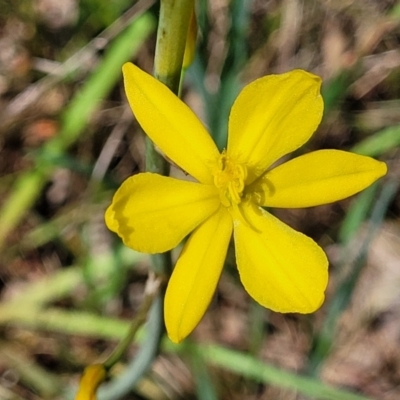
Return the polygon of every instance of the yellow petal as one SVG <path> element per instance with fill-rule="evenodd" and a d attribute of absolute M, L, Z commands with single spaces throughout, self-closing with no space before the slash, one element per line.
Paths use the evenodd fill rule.
<path fill-rule="evenodd" d="M 227 153 L 239 163 L 247 164 L 249 171 L 248 183 L 252 182 L 255 178 L 259 176 L 274 162 L 284 155 L 300 147 L 310 138 L 320 123 L 323 112 L 323 102 L 320 92 L 321 79 L 315 75 L 301 70 L 295 70 L 281 75 L 270 75 L 259 79 L 246 86 L 239 95 L 232 108 L 229 121 L 229 131 Z"/>
<path fill-rule="evenodd" d="M 226 209 L 221 206 L 220 210 L 212 216 L 195 230 L 186 243 L 175 267 L 167 288 L 164 306 L 165 321 L 168 335 L 172 341 L 178 343 L 191 333 L 203 316 L 211 300 L 221 273 L 232 231 L 232 220 Z"/>
<path fill-rule="evenodd" d="M 243 214 L 236 217 L 234 223 L 234 233 L 236 253 L 236 258 L 241 280 L 247 292 L 258 302 L 263 306 L 278 312 L 288 312 L 309 313 L 314 311 L 322 305 L 328 278 L 328 262 L 324 252 L 312 239 L 294 230 L 254 204 L 242 202 L 240 206 Z"/>
<path fill-rule="evenodd" d="M 180 241 L 218 209 L 220 203 L 217 191 L 214 186 L 185 181 L 150 173 L 142 173 L 129 178 L 124 182 L 115 194 L 112 203 L 106 211 L 105 220 L 109 229 L 117 233 L 127 246 L 137 251 L 148 253 L 159 253 L 167 251 L 175 247 Z"/>
<path fill-rule="evenodd" d="M 104 366 L 101 364 L 94 364 L 85 368 L 85 369 L 80 382 L 79 389 L 76 395 L 75 400 L 96 400 L 96 392 L 99 385 L 105 380 L 106 376 L 106 372 Z"/>
<path fill-rule="evenodd" d="M 320 150 L 296 158 L 279 166 L 268 172 L 255 182 L 250 189 L 260 193 L 260 205 L 271 207 L 296 208 L 313 206 L 330 203 L 350 196 L 366 188 L 387 172 L 386 164 L 365 156 L 358 155 L 348 152 L 336 150 Z"/>
<path fill-rule="evenodd" d="M 215 144 L 203 125 L 190 108 L 186 105 L 163 84 L 131 63 L 126 63 L 123 67 L 124 82 L 127 98 L 135 116 L 145 132 L 156 145 L 173 161 L 185 171 L 201 182 L 211 184 L 213 180 L 210 170 L 215 163 L 219 154 Z"/>

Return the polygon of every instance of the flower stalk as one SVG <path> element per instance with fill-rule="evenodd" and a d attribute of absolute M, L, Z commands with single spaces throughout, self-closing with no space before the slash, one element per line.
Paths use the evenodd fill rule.
<path fill-rule="evenodd" d="M 156 48 L 154 64 L 154 76 L 176 94 L 179 92 L 180 80 L 187 38 L 192 14 L 194 7 L 194 0 L 162 0 L 161 2 L 159 23 L 158 27 Z"/>
<path fill-rule="evenodd" d="M 171 90 L 174 94 L 179 95 L 183 63 L 190 23 L 193 18 L 194 6 L 194 0 L 161 0 L 160 15 L 157 36 L 157 41 L 154 65 L 154 76 Z M 151 307 L 157 304 L 156 299 L 162 295 L 162 278 L 170 275 L 172 268 L 170 252 L 153 254 L 151 270 L 146 288 L 146 295 L 139 311 L 132 322 L 128 333 L 105 362 L 88 366 L 84 371 L 76 398 L 76 400 L 95 400 L 98 387 L 105 379 L 109 370 L 117 363 L 133 341 L 139 328 L 146 322 Z M 163 156 L 157 152 L 152 141 L 146 137 L 146 171 L 166 176 L 169 174 L 169 164 Z M 155 350 L 150 352 L 153 356 L 145 360 L 146 366 L 150 366 L 161 338 L 161 334 L 151 331 L 146 333 L 153 339 L 144 345 Z M 144 370 L 142 360 L 138 360 L 133 370 Z M 162 307 L 157 307 L 157 319 L 161 321 L 163 317 Z"/>

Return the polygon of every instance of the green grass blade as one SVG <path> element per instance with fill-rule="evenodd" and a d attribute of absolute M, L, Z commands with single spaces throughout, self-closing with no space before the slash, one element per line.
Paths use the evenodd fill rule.
<path fill-rule="evenodd" d="M 362 141 L 353 147 L 351 151 L 359 154 L 373 157 L 377 157 L 383 154 L 388 151 L 400 146 L 400 125 L 396 125 L 384 129 L 376 133 L 372 136 Z"/>
<path fill-rule="evenodd" d="M 343 244 L 347 244 L 351 239 L 357 232 L 362 224 L 366 219 L 367 215 L 373 204 L 377 190 L 379 186 L 378 184 L 374 184 L 364 191 L 358 195 L 349 208 L 343 221 L 338 235 L 339 239 Z"/>
<path fill-rule="evenodd" d="M 298 375 L 294 373 L 287 372 L 262 362 L 247 354 L 214 345 L 207 345 L 199 348 L 205 358 L 212 364 L 238 374 L 243 377 L 253 379 L 260 382 L 292 390 L 305 395 L 321 400 L 367 400 L 367 397 L 356 394 L 329 386 L 315 379 Z"/>

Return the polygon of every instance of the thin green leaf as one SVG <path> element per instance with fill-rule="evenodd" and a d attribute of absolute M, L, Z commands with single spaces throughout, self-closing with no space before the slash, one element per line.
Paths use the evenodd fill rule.
<path fill-rule="evenodd" d="M 372 136 L 362 141 L 353 147 L 351 151 L 359 154 L 374 157 L 380 156 L 386 152 L 400 146 L 400 125 L 390 127 L 386 128 L 376 133 Z"/>

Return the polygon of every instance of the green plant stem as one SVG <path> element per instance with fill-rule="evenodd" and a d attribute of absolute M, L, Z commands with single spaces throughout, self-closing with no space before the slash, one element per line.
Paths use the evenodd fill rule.
<path fill-rule="evenodd" d="M 149 368 L 157 354 L 162 335 L 163 308 L 162 306 L 163 294 L 154 301 L 154 295 L 148 295 L 142 304 L 140 310 L 131 324 L 129 331 L 110 357 L 103 363 L 104 367 L 108 370 L 120 359 L 134 339 L 140 326 L 146 321 L 150 308 L 153 304 L 151 316 L 146 338 L 141 347 L 138 356 L 131 360 L 129 368 L 124 375 L 114 380 L 108 387 L 104 386 L 99 390 L 99 399 L 117 399 L 127 393 L 132 386 Z M 190 18 L 194 4 L 193 0 L 162 0 L 161 3 L 155 59 L 154 76 L 168 87 L 178 95 L 184 53 Z M 153 143 L 147 138 L 146 143 L 146 171 L 165 175 L 169 175 L 169 164 L 162 155 L 157 152 Z M 170 275 L 172 267 L 171 262 L 171 256 L 169 252 L 152 256 L 152 272 L 159 276 L 165 277 Z"/>
<path fill-rule="evenodd" d="M 126 367 L 123 373 L 110 382 L 102 385 L 98 393 L 98 400 L 115 400 L 125 395 L 142 377 L 147 370 L 149 366 L 157 355 L 160 341 L 164 329 L 163 322 L 158 316 L 162 313 L 163 303 L 161 295 L 157 295 L 151 305 L 148 315 L 147 322 L 140 349 L 130 361 Z"/>
<path fill-rule="evenodd" d="M 175 94 L 179 94 L 179 87 L 186 41 L 191 15 L 194 5 L 194 0 L 162 0 L 161 3 L 159 24 L 158 29 L 154 68 L 154 73 L 155 77 L 171 89 Z"/>
<path fill-rule="evenodd" d="M 147 316 L 156 296 L 157 296 L 159 288 L 161 284 L 160 278 L 156 281 L 151 275 L 148 281 L 152 280 L 154 285 L 153 289 L 145 291 L 145 297 L 139 309 L 131 323 L 129 331 L 122 341 L 118 345 L 114 351 L 107 359 L 103 364 L 106 369 L 108 370 L 114 366 L 116 362 L 118 362 L 133 341 L 140 327 L 146 322 Z"/>

